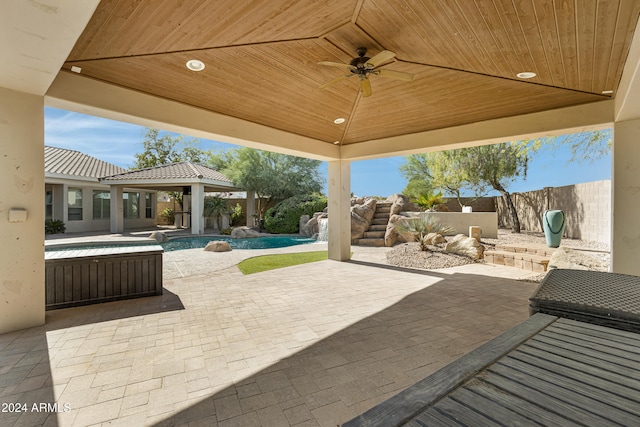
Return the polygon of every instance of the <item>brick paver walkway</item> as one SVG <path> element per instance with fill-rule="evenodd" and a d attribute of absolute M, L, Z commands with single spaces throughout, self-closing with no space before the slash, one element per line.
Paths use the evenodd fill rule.
<path fill-rule="evenodd" d="M 165 280 L 165 296 L 47 312 L 47 325 L 0 336 L 0 404 L 27 404 L 27 412 L 0 412 L 0 425 L 121 426 L 165 425 L 170 426 L 336 426 L 385 399 L 516 324 L 527 317 L 527 299 L 535 285 L 510 279 L 519 273 L 512 268 L 474 265 L 429 272 L 376 267 L 359 262 L 326 261 L 244 276 L 234 267 L 204 275 Z M 59 413 L 33 411 L 32 403 L 58 403 Z"/>

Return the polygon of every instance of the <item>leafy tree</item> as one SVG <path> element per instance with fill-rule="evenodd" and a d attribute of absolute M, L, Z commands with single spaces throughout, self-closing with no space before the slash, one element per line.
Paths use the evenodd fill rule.
<path fill-rule="evenodd" d="M 520 232 L 520 224 L 517 211 L 507 187 L 519 177 L 526 178 L 530 154 L 537 148 L 528 141 L 521 141 L 467 148 L 459 150 L 459 167 L 465 173 L 465 178 L 476 190 L 476 194 L 485 191 L 489 187 L 500 192 L 508 208 L 512 222 L 512 230 L 515 234 Z"/>
<path fill-rule="evenodd" d="M 458 169 L 458 150 L 450 150 L 446 151 L 415 154 L 405 157 L 405 163 L 400 166 L 400 170 L 409 182 L 405 191 L 416 191 L 413 189 L 421 189 L 425 190 L 432 189 L 441 189 L 447 194 L 456 197 L 458 204 L 462 207 L 461 195 L 464 190 L 472 191 L 471 184 L 464 170 Z M 410 197 L 417 198 L 416 194 L 412 195 L 406 194 Z"/>
<path fill-rule="evenodd" d="M 547 138 L 542 139 L 541 142 L 555 150 L 565 147 L 569 148 L 571 152 L 571 157 L 568 163 L 581 163 L 588 162 L 590 163 L 611 153 L 613 135 L 611 129 L 606 129 L 594 131 L 577 133 L 573 134 Z"/>
<path fill-rule="evenodd" d="M 177 136 L 173 136 L 167 133 L 161 134 L 160 130 L 151 128 L 147 128 L 143 142 L 143 152 L 134 154 L 136 161 L 133 167 L 139 169 L 180 162 L 187 161 L 195 163 L 204 163 L 207 157 L 207 153 L 199 147 L 199 139 L 185 139 L 183 135 Z"/>
<path fill-rule="evenodd" d="M 516 208 L 507 187 L 519 177 L 526 177 L 529 159 L 530 155 L 538 149 L 540 145 L 538 141 L 521 141 L 452 150 L 433 153 L 426 153 L 408 156 L 406 163 L 401 166 L 401 170 L 409 179 L 413 178 L 426 177 L 435 188 L 439 188 L 455 195 L 462 206 L 460 198 L 463 189 L 468 189 L 478 195 L 484 194 L 491 188 L 499 192 L 507 205 L 512 221 L 512 232 L 520 233 L 520 224 Z"/>
<path fill-rule="evenodd" d="M 254 191 L 258 198 L 258 210 L 261 219 L 266 206 L 270 206 L 277 202 L 296 195 L 304 194 L 319 193 L 322 189 L 323 182 L 319 170 L 321 161 L 242 147 L 218 154 L 210 153 L 209 164 L 221 171 L 239 187 L 249 191 Z"/>

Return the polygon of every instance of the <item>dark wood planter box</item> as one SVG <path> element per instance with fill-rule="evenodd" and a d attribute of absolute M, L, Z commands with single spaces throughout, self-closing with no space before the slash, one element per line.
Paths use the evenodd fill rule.
<path fill-rule="evenodd" d="M 138 247 L 118 247 L 102 249 L 76 250 L 45 252 L 45 280 L 46 310 L 98 303 L 116 300 L 157 295 L 162 295 L 162 260 L 163 248 L 157 245 Z"/>

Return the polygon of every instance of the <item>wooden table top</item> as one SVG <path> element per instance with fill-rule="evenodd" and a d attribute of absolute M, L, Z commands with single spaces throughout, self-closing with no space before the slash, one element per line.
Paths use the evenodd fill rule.
<path fill-rule="evenodd" d="M 539 313 L 522 323 L 363 414 L 344 424 L 348 427 L 361 426 L 512 426 L 516 425 L 577 426 L 640 425 L 640 334 Z"/>

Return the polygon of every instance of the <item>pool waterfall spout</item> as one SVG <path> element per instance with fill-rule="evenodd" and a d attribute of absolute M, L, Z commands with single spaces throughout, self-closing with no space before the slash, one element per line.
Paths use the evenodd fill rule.
<path fill-rule="evenodd" d="M 318 219 L 318 232 L 317 241 L 328 241 L 328 218 L 322 218 Z"/>

